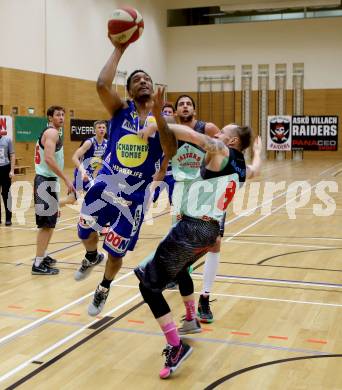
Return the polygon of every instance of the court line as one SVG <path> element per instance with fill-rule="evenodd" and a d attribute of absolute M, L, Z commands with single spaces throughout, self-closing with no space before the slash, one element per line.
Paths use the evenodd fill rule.
<path fill-rule="evenodd" d="M 300 236 L 287 236 L 283 235 L 267 234 L 251 233 L 249 234 L 243 235 L 240 237 L 265 237 L 284 238 L 294 238 L 298 239 L 321 240 L 331 240 L 340 241 L 342 240 L 342 236 L 341 238 L 333 237 L 320 237 Z M 234 234 L 232 233 L 231 233 L 227 235 L 229 236 Z"/>
<path fill-rule="evenodd" d="M 267 278 L 259 278 L 239 276 L 221 275 L 217 275 L 218 280 L 219 279 L 236 280 L 245 280 L 258 282 L 269 283 L 294 285 L 307 286 L 323 287 L 340 289 L 342 288 L 342 284 L 338 284 L 321 282 L 305 282 L 293 280 L 287 280 Z M 194 272 L 193 271 L 192 275 L 202 277 L 201 274 Z"/>
<path fill-rule="evenodd" d="M 342 249 L 341 247 L 329 247 L 331 248 L 312 249 L 303 250 L 297 251 L 287 252 L 275 255 L 273 255 L 258 261 L 256 264 L 257 265 L 263 265 L 267 262 L 276 258 L 282 257 L 285 256 L 290 256 L 295 255 L 300 253 L 317 252 L 322 252 L 334 250 L 338 250 Z"/>
<path fill-rule="evenodd" d="M 61 320 L 48 320 L 48 323 L 80 328 L 80 327 L 84 326 L 84 323 L 71 321 Z M 13 318 L 17 320 L 21 320 L 34 319 L 34 317 L 20 315 L 12 313 L 0 312 L 0 317 Z M 290 338 L 287 336 L 282 336 L 270 335 L 266 337 L 271 339 L 282 340 L 287 340 Z M 319 340 L 311 338 L 305 340 L 308 342 L 319 343 L 323 344 L 327 344 L 327 340 Z M 234 334 L 245 336 L 253 336 L 253 333 L 235 331 L 229 333 Z M 145 321 L 129 319 L 127 319 L 127 322 L 136 324 L 140 324 L 145 325 Z M 208 328 L 202 328 L 203 331 L 214 331 L 214 329 Z M 116 331 L 112 327 L 111 331 Z M 162 332 L 158 333 L 162 336 Z M 102 317 L 105 318 L 107 317 Z"/>
<path fill-rule="evenodd" d="M 329 303 L 313 301 L 290 300 L 286 299 L 276 298 L 272 298 L 253 296 L 240 295 L 220 293 L 210 293 L 210 296 L 218 296 L 234 298 L 238 299 L 255 300 L 259 300 L 279 302 L 291 303 L 322 306 L 333 307 L 342 307 L 342 304 L 334 303 Z M 119 287 L 131 289 L 137 289 L 140 288 L 136 285 L 121 284 L 117 284 L 116 287 Z M 179 291 L 172 289 L 168 289 L 164 291 L 175 293 L 179 293 Z M 197 276 L 202 280 L 202 276 L 192 273 L 192 275 Z M 201 292 L 194 291 L 194 294 L 199 295 L 201 294 Z M 342 289 L 342 284 L 338 286 Z M 261 279 L 257 281 L 266 281 Z M 237 278 L 229 278 L 230 279 L 239 279 Z"/>
<path fill-rule="evenodd" d="M 254 370 L 269 366 L 298 361 L 305 360 L 321 358 L 341 358 L 342 354 L 332 354 L 324 353 L 323 355 L 321 354 L 314 356 L 302 356 L 298 357 L 275 360 L 257 364 L 252 366 L 248 366 L 241 369 L 235 371 L 218 379 L 210 384 L 211 385 L 206 386 L 204 390 L 211 390 L 215 389 L 219 386 L 225 386 L 225 383 L 235 377 L 250 371 L 254 371 Z"/>
<path fill-rule="evenodd" d="M 225 222 L 225 225 L 230 224 L 238 220 L 247 215 L 247 216 L 252 212 L 257 210 L 265 205 L 266 205 L 273 202 L 273 200 L 275 200 L 281 197 L 286 194 L 287 194 L 287 190 L 270 199 L 251 209 L 249 209 L 245 211 L 238 215 L 234 218 Z M 319 183 L 316 183 L 316 185 L 310 187 L 310 191 L 311 190 Z M 321 176 L 323 175 L 325 171 L 324 171 L 320 173 L 320 177 Z M 327 170 L 326 171 L 333 168 L 335 166 L 331 167 Z M 275 211 L 277 210 L 273 210 L 271 211 Z M 342 164 L 342 163 L 338 163 L 341 164 Z M 265 180 L 264 183 L 266 182 Z"/>
<path fill-rule="evenodd" d="M 37 360 L 61 346 L 77 336 L 94 324 L 100 320 L 95 319 L 81 328 L 65 337 L 36 355 L 30 358 L 5 374 L 0 377 L 0 383 L 6 380 L 29 365 L 32 361 Z M 116 306 L 105 314 L 103 316 L 109 316 L 123 307 L 127 305 L 141 296 L 140 292 L 128 299 L 119 305 Z"/>
<path fill-rule="evenodd" d="M 231 241 L 231 244 L 246 244 L 246 243 L 250 244 L 261 245 L 277 246 L 298 247 L 309 248 L 328 249 L 341 249 L 338 247 L 326 246 L 310 245 L 296 244 L 276 243 L 267 242 L 259 241 L 254 241 L 242 240 L 241 239 L 237 240 Z"/>
<path fill-rule="evenodd" d="M 50 351 L 52 347 L 56 346 L 55 348 L 61 345 L 65 342 L 69 340 L 70 335 L 68 336 L 39 354 L 35 356 L 30 360 L 25 362 L 0 378 L 0 382 L 8 378 L 8 375 L 12 376 L 15 373 L 25 367 L 34 360 L 39 360 L 40 357 L 43 356 Z M 235 235 L 239 234 L 267 217 L 272 214 L 272 212 L 259 219 L 242 230 Z M 302 194 L 300 194 L 284 204 L 277 208 L 275 211 L 280 208 L 294 200 Z M 51 316 L 53 313 L 60 312 L 62 308 L 61 308 L 56 311 L 52 313 L 45 317 L 45 318 Z M 131 273 L 129 273 L 120 278 L 116 280 L 118 281 Z M 63 307 L 70 307 L 71 304 L 69 304 Z M 318 185 L 312 186 L 311 185 L 310 190 L 316 186 Z M 136 294 L 135 298 L 141 295 L 140 294 Z M 80 330 L 74 333 L 79 334 Z M 84 296 L 87 297 L 93 293 Z M 107 313 L 108 316 L 112 311 Z M 40 320 L 37 321 L 41 322 L 44 318 Z M 116 311 L 116 307 L 112 310 Z M 12 333 L 17 333 L 20 329 L 19 330 Z M 230 240 L 227 238 L 226 242 Z M 98 321 L 95 319 L 94 323 Z M 135 299 L 133 296 L 131 299 Z M 30 328 L 32 324 L 29 324 Z M 4 338 L 8 338 L 9 335 Z M 80 298 L 78 301 L 83 298 Z M 125 301 L 127 302 L 131 300 Z M 27 327 L 21 328 L 23 329 Z M 44 355 L 40 354 L 44 353 Z M 1 344 L 1 338 L 0 341 Z"/>
<path fill-rule="evenodd" d="M 0 339 L 0 345 L 1 345 L 5 342 L 16 337 L 20 334 L 30 329 L 35 327 L 41 323 L 45 322 L 46 320 L 67 309 L 83 301 L 87 298 L 94 294 L 93 290 L 92 292 L 91 292 L 72 302 L 63 306 L 47 315 L 11 333 L 1 338 Z M 121 280 L 125 279 L 130 276 L 133 275 L 133 271 L 131 271 L 121 277 L 117 279 L 112 282 L 112 285 Z M 40 360 L 36 358 L 32 360 Z"/>
<path fill-rule="evenodd" d="M 212 338 L 196 337 L 185 335 L 181 338 L 198 342 L 205 342 L 219 344 L 224 344 L 232 346 L 241 346 L 275 350 L 297 353 L 301 352 L 309 354 L 318 355 L 323 355 L 329 353 L 323 351 L 303 349 L 270 345 L 247 342 L 234 341 Z M 121 332 L 136 334 L 140 334 L 152 336 L 165 336 L 160 332 L 146 331 L 142 330 L 125 328 L 113 328 L 112 331 L 120 333 Z"/>
<path fill-rule="evenodd" d="M 287 191 L 285 191 L 268 200 L 263 202 L 257 206 L 254 207 L 250 209 L 248 209 L 244 211 L 232 219 L 225 222 L 225 225 L 230 224 L 240 219 L 245 216 L 250 216 L 251 213 L 259 209 L 268 204 L 273 202 L 273 200 L 275 200 L 287 194 Z"/>
<path fill-rule="evenodd" d="M 81 302 L 93 294 L 93 291 L 80 298 L 60 308 L 41 318 L 36 321 L 25 326 L 7 335 L 0 339 L 0 345 L 18 335 L 28 330 L 33 327 L 35 327 L 39 324 L 44 322 L 51 317 Z M 122 280 L 134 274 L 132 270 L 126 274 L 113 281 L 111 285 L 114 285 L 121 280 Z M 78 242 L 80 243 L 73 244 L 54 251 L 48 254 L 52 254 L 63 251 L 67 249 L 80 244 L 82 242 Z M 154 218 L 158 218 L 166 213 L 161 213 Z M 39 359 L 34 359 L 37 360 Z"/>
<path fill-rule="evenodd" d="M 304 191 L 287 201 L 270 212 L 263 216 L 258 219 L 239 231 L 230 237 L 225 240 L 224 242 L 228 242 L 232 240 L 233 238 L 249 229 L 270 216 L 275 212 L 300 197 L 305 193 L 312 190 L 314 188 L 319 184 L 317 182 L 316 184 L 312 186 L 308 189 Z"/>
<path fill-rule="evenodd" d="M 341 165 L 342 164 L 341 162 L 336 164 L 335 164 L 329 168 L 323 171 L 319 174 L 319 176 L 323 176 L 325 173 L 334 168 L 337 166 Z"/>

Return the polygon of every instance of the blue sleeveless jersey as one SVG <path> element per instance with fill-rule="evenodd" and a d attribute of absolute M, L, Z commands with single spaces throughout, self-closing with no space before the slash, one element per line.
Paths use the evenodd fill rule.
<path fill-rule="evenodd" d="M 122 195 L 125 194 L 125 198 L 137 198 L 138 194 L 143 195 L 147 186 L 153 181 L 152 177 L 156 171 L 155 164 L 161 157 L 163 152 L 160 143 L 159 133 L 157 132 L 149 138 L 147 143 L 137 135 L 138 131 L 155 121 L 154 117 L 149 114 L 143 127 L 139 128 L 139 117 L 133 101 L 127 101 L 128 107 L 119 110 L 113 117 L 110 122 L 108 132 L 108 144 L 104 159 L 104 164 L 99 174 L 106 175 L 111 175 L 111 180 L 105 179 L 107 183 L 111 182 L 118 185 Z"/>
<path fill-rule="evenodd" d="M 90 141 L 91 143 L 90 147 L 85 153 L 80 162 L 85 162 L 84 166 L 89 175 L 92 177 L 95 171 L 100 169 L 102 165 L 102 160 L 106 150 L 107 145 L 107 141 L 105 138 L 101 144 L 98 143 L 95 136 L 83 142 Z M 74 176 L 76 177 L 78 170 L 76 167 L 74 171 Z"/>

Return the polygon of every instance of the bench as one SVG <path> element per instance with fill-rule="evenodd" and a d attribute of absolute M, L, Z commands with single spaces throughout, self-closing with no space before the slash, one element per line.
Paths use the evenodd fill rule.
<path fill-rule="evenodd" d="M 14 174 L 17 175 L 26 175 L 27 168 L 28 169 L 32 167 L 30 166 L 15 166 L 14 169 Z"/>

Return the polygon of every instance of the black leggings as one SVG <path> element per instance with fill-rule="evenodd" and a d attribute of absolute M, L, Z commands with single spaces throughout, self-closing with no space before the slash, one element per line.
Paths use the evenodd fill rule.
<path fill-rule="evenodd" d="M 11 213 L 12 204 L 12 200 L 10 191 L 11 183 L 11 179 L 9 176 L 11 166 L 9 163 L 8 165 L 2 166 L 0 168 L 0 183 L 1 193 L 5 209 L 5 215 L 6 221 L 11 221 L 12 217 L 12 211 Z M 0 202 L 0 222 L 1 220 L 1 200 Z"/>
<path fill-rule="evenodd" d="M 156 319 L 161 317 L 169 313 L 170 309 L 162 293 L 163 292 L 154 292 L 146 287 L 140 282 L 139 287 L 142 295 L 145 301 L 149 306 L 153 314 Z M 185 269 L 177 274 L 176 280 L 178 283 L 181 296 L 187 296 L 191 295 L 194 291 L 194 287 L 192 279 L 187 269 Z"/>

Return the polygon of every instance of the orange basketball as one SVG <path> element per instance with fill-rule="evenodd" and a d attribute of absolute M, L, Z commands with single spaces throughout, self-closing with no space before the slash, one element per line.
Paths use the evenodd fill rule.
<path fill-rule="evenodd" d="M 108 22 L 108 31 L 112 39 L 116 42 L 122 44 L 131 43 L 137 40 L 141 35 L 143 31 L 144 27 L 144 23 L 143 19 L 141 15 L 136 9 L 129 7 L 124 7 L 114 10 L 111 18 Z"/>

